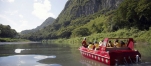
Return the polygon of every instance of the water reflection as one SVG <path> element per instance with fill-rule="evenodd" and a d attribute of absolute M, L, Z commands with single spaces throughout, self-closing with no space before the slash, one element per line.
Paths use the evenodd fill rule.
<path fill-rule="evenodd" d="M 30 44 L 41 43 L 39 42 L 0 42 L 0 45 L 3 45 L 6 44 L 4 45 L 9 44 Z"/>
<path fill-rule="evenodd" d="M 38 55 L 16 55 L 12 56 L 2 57 L 0 59 L 0 66 L 62 66 L 59 64 L 43 64 L 36 62 L 39 60 L 45 59 L 48 58 L 53 58 L 57 57 L 53 55 L 52 56 Z"/>
<path fill-rule="evenodd" d="M 26 50 L 31 50 L 29 49 L 15 49 L 15 51 L 13 52 L 17 53 L 21 53 L 21 51 Z"/>
<path fill-rule="evenodd" d="M 89 66 L 110 66 L 105 64 L 104 64 L 100 62 L 90 59 L 86 58 L 82 56 L 80 62 L 81 63 L 84 65 Z"/>
<path fill-rule="evenodd" d="M 41 55 L 33 57 L 36 59 L 41 59 L 52 58 L 56 58 L 56 56 L 55 55 L 51 56 L 42 56 Z"/>
<path fill-rule="evenodd" d="M 19 44 L 21 43 L 13 44 L 14 43 L 6 44 L 2 44 L 1 42 L 0 49 L 0 66 L 109 66 L 107 65 L 94 60 L 83 57 L 80 53 L 78 49 L 79 46 L 76 44 L 48 44 L 34 43 L 22 44 L 24 43 Z M 151 63 L 147 63 L 148 65 Z M 145 62 L 144 64 L 146 64 Z"/>
<path fill-rule="evenodd" d="M 80 58 L 78 57 L 80 56 L 78 48 L 73 46 L 74 47 L 72 47 L 67 44 L 43 44 L 39 43 L 25 44 L 20 43 L 22 44 L 17 43 L 17 44 L 10 43 L 8 44 L 1 44 L 0 47 L 0 66 L 82 66 L 82 65 L 79 61 Z"/>
<path fill-rule="evenodd" d="M 37 66 L 63 66 L 59 64 L 37 64 L 39 65 L 34 65 Z"/>

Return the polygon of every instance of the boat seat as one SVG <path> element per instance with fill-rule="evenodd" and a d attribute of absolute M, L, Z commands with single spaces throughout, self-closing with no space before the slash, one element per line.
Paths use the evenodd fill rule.
<path fill-rule="evenodd" d="M 128 47 L 117 47 L 119 48 L 115 47 L 107 47 L 106 50 L 107 51 L 120 50 L 130 50 L 130 48 Z"/>

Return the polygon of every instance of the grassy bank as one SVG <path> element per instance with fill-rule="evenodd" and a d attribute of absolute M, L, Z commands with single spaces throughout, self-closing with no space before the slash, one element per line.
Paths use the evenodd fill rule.
<path fill-rule="evenodd" d="M 144 42 L 150 44 L 151 44 L 151 36 L 150 38 L 151 34 L 151 29 L 148 31 L 141 31 L 137 29 L 132 28 L 130 29 L 122 29 L 115 32 L 104 32 L 95 34 L 88 36 L 84 36 L 86 37 L 88 42 L 93 42 L 95 40 L 100 41 L 104 39 L 105 38 L 132 38 L 137 42 Z M 48 42 L 63 43 L 69 43 L 67 44 L 73 43 L 71 44 L 76 43 L 81 43 L 81 42 L 83 39 L 83 37 L 76 37 L 74 38 L 66 39 L 62 39 L 48 40 L 43 40 L 43 42 Z"/>
<path fill-rule="evenodd" d="M 0 38 L 0 42 L 20 42 L 24 41 L 28 42 L 29 40 L 24 39 L 20 39 L 10 38 Z"/>

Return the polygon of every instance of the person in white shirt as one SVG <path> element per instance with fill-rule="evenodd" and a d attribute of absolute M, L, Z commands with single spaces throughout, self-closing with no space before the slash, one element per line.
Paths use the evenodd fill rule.
<path fill-rule="evenodd" d="M 102 46 L 103 42 L 103 41 L 102 39 L 99 43 L 99 46 Z"/>

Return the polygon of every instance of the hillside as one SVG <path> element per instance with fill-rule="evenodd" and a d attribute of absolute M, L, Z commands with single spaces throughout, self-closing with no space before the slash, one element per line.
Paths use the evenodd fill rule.
<path fill-rule="evenodd" d="M 30 33 L 35 32 L 44 28 L 45 27 L 46 27 L 54 22 L 55 19 L 51 17 L 49 17 L 39 26 L 38 26 L 34 29 L 21 31 L 21 34 L 26 34 Z"/>
<path fill-rule="evenodd" d="M 114 32 L 120 29 L 127 28 L 125 29 L 135 28 L 141 30 L 149 30 L 149 28 L 151 25 L 151 12 L 150 14 L 151 8 L 150 9 L 151 3 L 151 1 L 147 0 L 68 0 L 68 1 L 65 6 L 65 7 L 56 20 L 50 25 L 39 31 L 37 31 L 34 33 L 27 34 L 22 36 L 22 38 L 26 38 L 32 40 L 52 39 L 64 38 L 68 38 L 81 37 L 90 35 L 100 33 Z"/>

